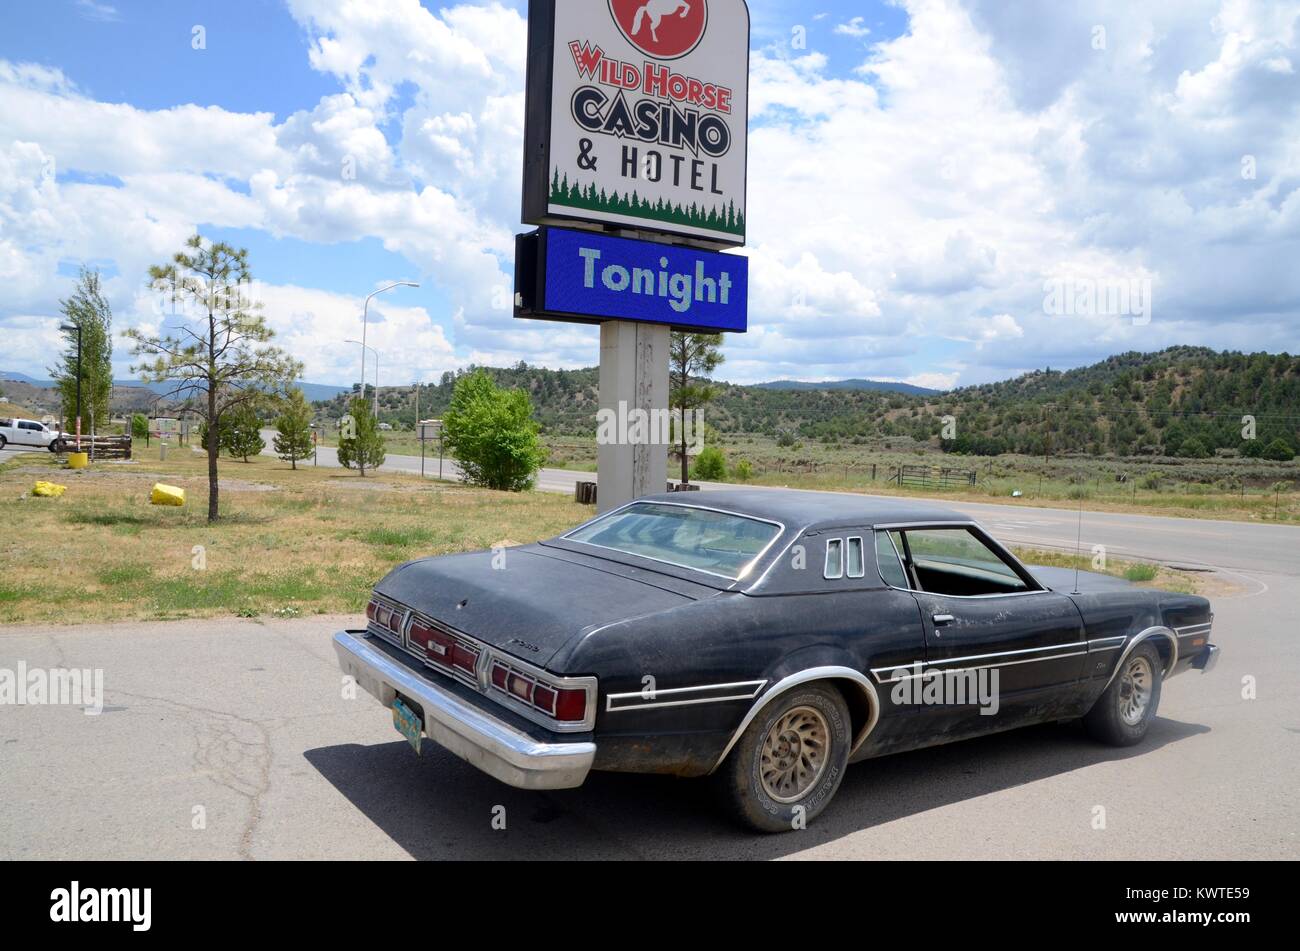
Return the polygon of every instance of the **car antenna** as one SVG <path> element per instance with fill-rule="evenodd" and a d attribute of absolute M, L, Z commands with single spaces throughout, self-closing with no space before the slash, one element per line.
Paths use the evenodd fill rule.
<path fill-rule="evenodd" d="M 1073 594 L 1079 595 L 1079 563 L 1081 559 L 1081 535 L 1082 529 L 1083 497 L 1081 492 L 1079 501 L 1077 524 L 1075 575 Z"/>

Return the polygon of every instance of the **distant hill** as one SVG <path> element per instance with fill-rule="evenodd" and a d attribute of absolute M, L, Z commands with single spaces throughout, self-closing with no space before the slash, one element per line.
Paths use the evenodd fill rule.
<path fill-rule="evenodd" d="M 900 382 L 859 379 L 845 379 L 847 380 L 813 382 L 790 380 L 778 380 L 754 385 L 763 389 L 812 391 L 821 390 L 865 390 L 903 393 L 908 395 L 925 396 L 936 395 L 942 391 Z"/>
<path fill-rule="evenodd" d="M 350 392 L 350 388 L 333 385 L 301 382 L 297 384 L 303 391 L 308 402 L 330 399 L 341 393 Z M 114 388 L 148 389 L 159 395 L 166 395 L 174 390 L 176 384 L 168 383 L 148 383 L 136 380 L 118 380 L 114 382 Z M 21 372 L 0 370 L 0 385 L 5 381 L 14 381 L 42 388 L 53 387 L 53 382 L 47 378 L 35 378 Z"/>
<path fill-rule="evenodd" d="M 837 381 L 837 386 L 788 381 L 752 386 L 716 382 L 717 396 L 705 409 L 707 425 L 718 432 L 764 434 L 790 446 L 799 440 L 869 445 L 895 438 L 936 445 L 949 452 L 988 455 L 1010 452 L 1038 455 L 1162 455 L 1200 458 L 1222 453 L 1262 454 L 1271 445 L 1273 456 L 1300 449 L 1300 357 L 1284 354 L 1218 352 L 1207 348 L 1173 347 L 1155 353 L 1125 352 L 1089 366 L 1063 371 L 1043 368 L 1003 381 L 940 392 L 904 392 L 897 385 L 851 386 L 878 381 Z M 526 390 L 532 398 L 535 416 L 545 433 L 592 437 L 598 401 L 598 369 L 552 370 L 520 363 L 508 368 L 485 368 L 501 386 Z M 410 386 L 380 388 L 380 419 L 409 428 L 415 419 L 415 395 Z M 435 417 L 446 412 L 457 375 L 447 372 L 439 383 L 420 387 L 420 416 Z M 327 387 L 325 401 L 307 392 L 323 416 L 342 417 L 351 388 Z M 1254 418 L 1256 440 L 1243 440 L 1244 415 Z M 953 438 L 942 438 L 946 417 L 952 417 Z"/>

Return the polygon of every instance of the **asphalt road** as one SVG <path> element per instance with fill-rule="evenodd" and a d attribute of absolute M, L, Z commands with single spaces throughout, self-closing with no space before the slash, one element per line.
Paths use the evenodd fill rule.
<path fill-rule="evenodd" d="M 1053 724 L 853 766 L 831 808 L 809 830 L 761 838 L 736 830 L 718 815 L 703 782 L 595 773 L 580 790 L 534 794 L 505 787 L 432 745 L 418 759 L 393 730 L 387 712 L 367 696 L 344 700 L 329 637 L 358 618 L 314 617 L 284 621 L 220 620 L 53 627 L 0 627 L 0 669 L 67 667 L 103 669 L 106 707 L 99 716 L 86 716 L 78 706 L 0 706 L 0 858 L 661 858 L 1300 858 L 1300 691 L 1300 644 L 1294 616 L 1300 589 L 1300 528 L 1095 514 L 1085 516 L 1084 540 L 1172 562 L 1223 565 L 1239 592 L 1216 600 L 1215 640 L 1225 652 L 1214 673 L 1182 675 L 1166 684 L 1158 718 L 1143 746 L 1121 751 L 1094 745 L 1074 726 Z M 1076 544 L 1076 512 L 963 504 L 1004 538 L 1066 548 Z M 505 808 L 506 829 L 493 828 L 497 806 Z M 1255 699 L 1242 698 L 1246 683 L 1254 683 Z"/>

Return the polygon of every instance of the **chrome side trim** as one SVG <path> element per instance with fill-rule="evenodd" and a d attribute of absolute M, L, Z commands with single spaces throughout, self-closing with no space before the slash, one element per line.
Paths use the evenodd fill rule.
<path fill-rule="evenodd" d="M 1200 624 L 1183 626 L 1174 628 L 1179 637 L 1191 636 L 1196 634 L 1209 633 L 1212 626 L 1210 622 Z"/>
<path fill-rule="evenodd" d="M 1171 660 L 1162 673 L 1162 677 L 1167 677 L 1177 664 L 1179 654 L 1178 639 L 1174 632 L 1167 627 L 1161 626 L 1153 626 L 1142 631 L 1130 640 L 1121 656 L 1117 662 L 1103 690 L 1108 689 L 1122 667 L 1124 662 L 1132 651 L 1139 643 L 1152 637 L 1164 637 L 1171 643 Z"/>
<path fill-rule="evenodd" d="M 1087 651 L 1073 651 L 1073 652 L 1026 659 L 980 664 L 965 667 L 949 668 L 938 671 L 942 673 L 958 673 L 977 670 L 998 668 L 1023 664 L 1041 662 L 1086 655 Z M 885 678 L 875 670 L 871 671 L 881 684 L 901 682 L 923 676 L 939 668 L 927 667 L 923 669 L 920 674 L 913 673 Z M 906 671 L 910 667 L 905 667 L 880 668 L 879 670 L 897 674 L 900 669 Z"/>
<path fill-rule="evenodd" d="M 917 677 L 915 673 L 899 676 L 884 676 L 911 670 L 918 664 L 927 669 L 940 665 L 950 664 L 1058 650 L 1066 650 L 1070 652 L 1024 659 L 975 665 L 955 669 L 959 671 L 982 669 L 1051 660 L 1116 649 L 1126 640 L 1125 635 L 1062 644 L 977 655 L 970 655 L 926 661 L 922 660 L 871 669 L 870 672 L 880 684 L 900 682 Z M 1085 650 L 1069 650 L 1083 646 Z"/>
<path fill-rule="evenodd" d="M 529 789 L 574 788 L 583 784 L 595 758 L 596 743 L 585 741 L 551 743 L 538 741 L 433 683 L 367 641 L 371 639 L 360 631 L 343 631 L 336 634 L 333 643 L 341 669 L 385 706 L 391 706 L 398 693 L 415 700 L 422 708 L 424 730 L 433 741 L 479 769 L 512 786 Z"/>
<path fill-rule="evenodd" d="M 650 692 L 651 696 L 647 699 L 643 692 L 612 693 L 607 695 L 606 712 L 613 712 L 723 702 L 738 700 L 750 700 L 757 696 L 767 682 L 767 680 L 701 685 L 681 688 L 659 689 Z M 658 698 L 670 695 L 674 697 L 703 691 L 719 691 L 729 695 L 678 699 L 660 701 Z M 644 702 L 614 703 L 623 700 Z"/>
<path fill-rule="evenodd" d="M 750 724 L 769 702 L 796 686 L 812 681 L 831 679 L 849 679 L 863 690 L 869 706 L 868 720 L 854 740 L 849 752 L 850 757 L 858 750 L 874 728 L 879 719 L 880 705 L 878 694 L 868 678 L 858 671 L 843 666 L 823 666 L 806 669 L 788 676 L 779 681 L 763 694 L 751 708 L 733 734 L 710 772 L 715 772 L 724 761 Z"/>
<path fill-rule="evenodd" d="M 1089 652 L 1098 652 L 1116 649 L 1127 639 L 1125 635 L 1096 639 L 1091 639 L 1087 641 Z"/>

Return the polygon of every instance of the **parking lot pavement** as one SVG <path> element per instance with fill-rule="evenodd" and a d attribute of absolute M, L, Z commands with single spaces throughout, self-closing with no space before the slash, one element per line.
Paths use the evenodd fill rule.
<path fill-rule="evenodd" d="M 1266 570 L 1234 565 L 1238 594 L 1216 600 L 1215 640 L 1225 651 L 1215 672 L 1185 674 L 1167 683 L 1157 721 L 1143 746 L 1122 750 L 1096 746 L 1073 725 L 1044 726 L 854 765 L 830 809 L 808 830 L 775 837 L 753 837 L 722 820 L 701 781 L 595 773 L 582 789 L 538 794 L 505 787 L 431 744 L 418 759 L 392 727 L 387 712 L 367 696 L 345 700 L 330 641 L 333 632 L 359 618 L 317 617 L 280 621 L 226 619 L 48 628 L 0 626 L 0 668 L 102 668 L 106 708 L 96 717 L 70 706 L 0 706 L 0 858 L 333 858 L 531 858 L 786 857 L 1286 858 L 1300 858 L 1300 814 L 1293 805 L 1300 780 L 1300 639 L 1295 636 L 1294 607 L 1300 588 L 1295 551 Z M 1164 518 L 1144 543 L 1166 560 L 1213 561 L 1200 522 Z M 1073 524 L 1051 529 L 1049 521 L 1032 527 L 1049 543 L 1074 544 Z M 503 806 L 506 829 L 492 826 Z"/>

